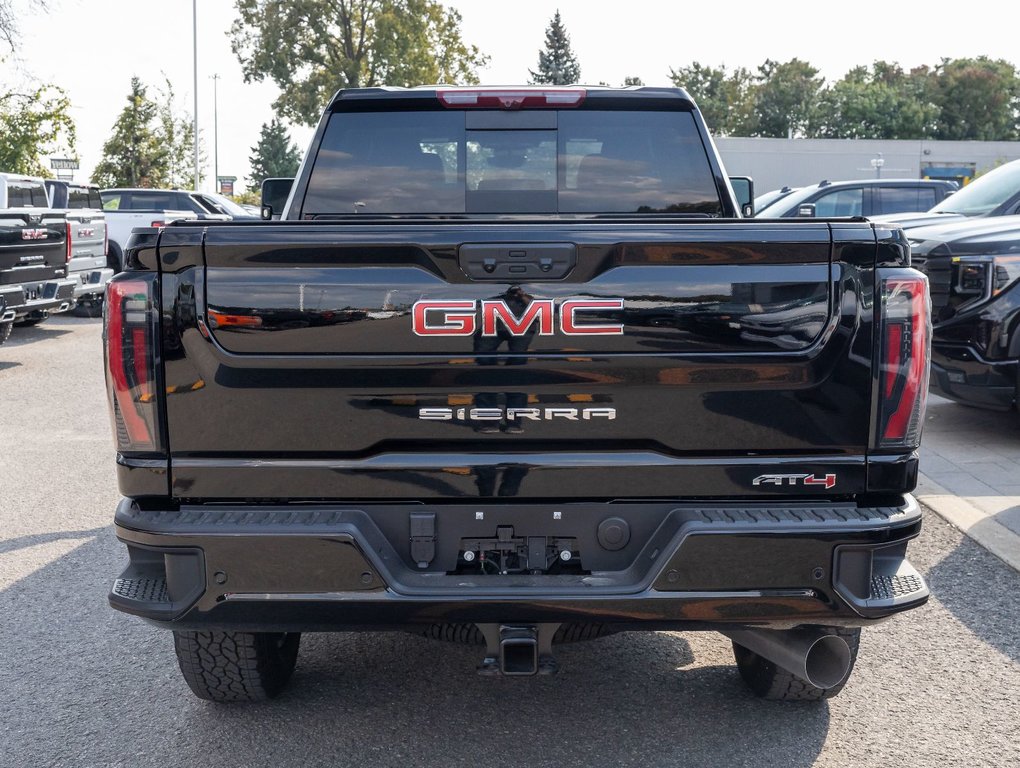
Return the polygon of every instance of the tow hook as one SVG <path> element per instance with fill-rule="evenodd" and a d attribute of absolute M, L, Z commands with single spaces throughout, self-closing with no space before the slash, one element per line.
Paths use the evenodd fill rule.
<path fill-rule="evenodd" d="M 530 676 L 538 674 L 547 675 L 555 674 L 558 670 L 558 665 L 552 653 L 552 640 L 560 624 L 554 623 L 526 625 L 477 624 L 486 641 L 486 655 L 478 669 L 479 675 L 494 676 Z"/>

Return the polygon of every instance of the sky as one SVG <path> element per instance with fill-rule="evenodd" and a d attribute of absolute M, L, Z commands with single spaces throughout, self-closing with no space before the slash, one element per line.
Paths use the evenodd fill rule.
<path fill-rule="evenodd" d="M 483 84 L 524 84 L 544 42 L 544 30 L 558 7 L 586 82 L 621 84 L 626 76 L 639 76 L 647 85 L 668 84 L 669 69 L 696 62 L 753 68 L 768 58 L 784 61 L 796 57 L 812 62 L 831 81 L 855 66 L 882 59 L 900 62 L 905 67 L 937 64 L 940 59 L 984 55 L 1020 63 L 1014 25 L 1002 22 L 1003 3 L 975 0 L 966 3 L 966 17 L 949 18 L 926 3 L 856 0 L 852 5 L 815 12 L 826 6 L 739 0 L 726 3 L 638 0 L 611 3 L 600 0 L 448 0 L 445 4 L 461 12 L 463 37 L 492 57 L 480 74 Z M 14 0 L 22 40 L 17 56 L 0 64 L 0 88 L 9 89 L 33 80 L 58 84 L 70 94 L 81 168 L 75 179 L 86 180 L 97 163 L 135 75 L 150 86 L 151 95 L 169 78 L 181 109 L 193 110 L 192 0 L 49 0 L 46 14 L 33 8 L 31 0 Z M 230 44 L 229 28 L 234 18 L 234 0 L 198 0 L 198 117 L 207 157 L 200 188 L 212 190 L 214 164 L 221 175 L 246 176 L 250 170 L 248 160 L 263 123 L 273 119 L 272 103 L 278 92 L 271 82 L 246 84 Z M 292 125 L 292 138 L 304 152 L 313 129 Z M 214 73 L 220 76 L 217 89 L 218 141 L 214 142 Z"/>

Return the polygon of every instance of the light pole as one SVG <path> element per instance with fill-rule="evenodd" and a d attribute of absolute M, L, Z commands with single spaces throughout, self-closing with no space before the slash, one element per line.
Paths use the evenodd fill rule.
<path fill-rule="evenodd" d="M 198 64 L 197 41 L 197 0 L 193 0 L 193 79 L 194 101 L 193 127 L 194 151 L 194 189 L 199 191 L 200 185 L 199 152 L 198 107 Z"/>
<path fill-rule="evenodd" d="M 221 77 L 216 73 L 210 77 L 214 83 L 214 192 L 219 193 L 218 152 L 218 80 Z"/>
<path fill-rule="evenodd" d="M 878 152 L 876 157 L 871 160 L 871 166 L 875 169 L 876 173 L 876 179 L 881 178 L 881 173 L 885 162 L 882 153 Z"/>

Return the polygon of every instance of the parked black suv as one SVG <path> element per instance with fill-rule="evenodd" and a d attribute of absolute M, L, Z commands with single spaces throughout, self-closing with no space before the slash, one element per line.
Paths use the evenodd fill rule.
<path fill-rule="evenodd" d="M 1020 215 L 966 221 L 947 225 L 914 229 L 910 233 L 913 265 L 929 276 L 933 312 L 932 386 L 939 394 L 969 405 L 1007 411 L 1017 406 L 1020 381 Z"/>
<path fill-rule="evenodd" d="M 956 182 L 941 180 L 902 179 L 871 179 L 833 182 L 825 180 L 814 186 L 799 188 L 785 187 L 769 200 L 765 197 L 774 193 L 764 194 L 757 199 L 766 198 L 762 207 L 756 207 L 755 216 L 763 218 L 870 216 L 915 211 L 926 211 L 956 191 Z"/>

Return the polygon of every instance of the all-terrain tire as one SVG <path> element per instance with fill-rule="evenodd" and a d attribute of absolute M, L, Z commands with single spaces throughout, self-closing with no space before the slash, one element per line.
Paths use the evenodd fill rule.
<path fill-rule="evenodd" d="M 10 336 L 13 329 L 13 321 L 9 321 L 4 323 L 0 323 L 0 345 L 7 341 Z"/>
<path fill-rule="evenodd" d="M 300 633 L 265 633 L 174 631 L 175 650 L 180 668 L 186 681 L 194 694 L 200 698 L 217 702 L 255 702 L 274 698 L 282 691 L 295 668 L 300 640 Z"/>
<path fill-rule="evenodd" d="M 850 668 L 845 678 L 838 685 L 825 689 L 819 688 L 783 669 L 745 647 L 733 642 L 733 650 L 739 672 L 744 681 L 757 696 L 768 700 L 789 701 L 816 701 L 834 697 L 842 690 L 852 673 L 858 652 L 861 628 L 828 627 L 824 629 L 846 640 L 850 650 Z"/>
<path fill-rule="evenodd" d="M 110 242 L 108 246 L 107 255 L 107 266 L 113 270 L 115 274 L 124 271 L 124 266 L 122 263 L 122 253 L 119 247 L 114 242 Z"/>

